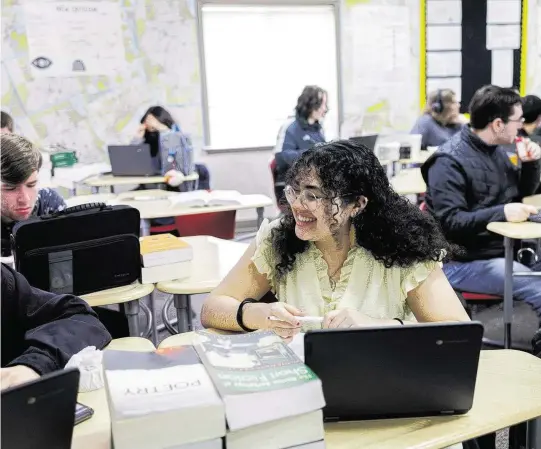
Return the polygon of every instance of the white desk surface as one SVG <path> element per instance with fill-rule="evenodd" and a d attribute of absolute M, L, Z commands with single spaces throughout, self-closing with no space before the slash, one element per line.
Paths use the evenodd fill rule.
<path fill-rule="evenodd" d="M 130 285 L 113 288 L 80 296 L 92 307 L 124 303 L 139 299 L 151 294 L 154 289 L 154 284 L 140 284 L 138 281 Z"/>
<path fill-rule="evenodd" d="M 401 419 L 375 420 L 330 424 L 325 425 L 325 440 L 327 449 L 394 449 L 399 448 L 422 449 L 439 449 L 525 421 L 541 416 L 541 360 L 529 354 L 511 350 L 482 351 L 480 361 L 473 408 L 467 414 L 459 416 L 411 418 Z M 76 426 L 74 430 L 72 449 L 110 449 L 110 419 L 105 388 L 92 392 L 79 394 L 78 401 L 93 408 L 95 412 L 91 419 Z M 109 347 L 113 349 L 142 350 L 150 350 L 154 347 L 149 341 L 141 338 L 127 338 L 113 341 Z M 186 333 L 171 337 L 162 343 L 161 347 L 190 343 L 194 333 Z"/>
<path fill-rule="evenodd" d="M 110 194 L 96 194 L 77 196 L 69 198 L 65 201 L 68 207 L 89 203 L 100 202 L 105 202 L 109 204 L 121 204 L 131 206 L 139 210 L 142 219 L 151 219 L 177 216 L 181 216 L 256 208 L 272 206 L 274 203 L 272 199 L 264 195 L 241 195 L 241 204 L 221 206 L 197 207 L 187 207 L 180 204 L 172 206 L 168 198 L 178 195 L 182 195 L 182 193 L 171 192 L 155 189 L 139 191 L 127 192 L 118 195 Z M 134 199 L 138 196 L 144 198 L 140 200 Z M 154 195 L 157 199 L 151 199 Z"/>
<path fill-rule="evenodd" d="M 207 293 L 214 289 L 222 280 L 239 260 L 246 250 L 249 245 L 246 243 L 242 243 L 206 236 L 196 236 L 192 237 L 183 237 L 193 248 L 194 257 L 190 264 L 191 268 L 189 276 L 176 280 L 160 282 L 155 287 L 160 291 L 172 294 L 190 294 Z"/>
<path fill-rule="evenodd" d="M 426 192 L 426 184 L 423 180 L 420 168 L 415 168 L 402 170 L 395 176 L 391 178 L 390 183 L 395 192 L 400 195 L 421 194 Z"/>
<path fill-rule="evenodd" d="M 138 177 L 124 176 L 115 176 L 111 174 L 93 176 L 84 180 L 84 184 L 85 184 L 91 187 L 103 187 L 121 185 L 148 184 L 157 184 L 166 182 L 165 177 L 161 176 L 142 176 Z M 194 181 L 200 178 L 197 173 L 193 173 L 184 177 L 184 181 Z"/>
<path fill-rule="evenodd" d="M 514 239 L 536 239 L 541 238 L 541 224 L 532 222 L 513 223 L 507 222 L 492 222 L 487 225 L 488 230 L 497 234 Z"/>
<path fill-rule="evenodd" d="M 541 208 L 541 194 L 537 194 L 539 195 L 534 195 L 526 197 L 523 198 L 523 203 L 535 206 Z"/>

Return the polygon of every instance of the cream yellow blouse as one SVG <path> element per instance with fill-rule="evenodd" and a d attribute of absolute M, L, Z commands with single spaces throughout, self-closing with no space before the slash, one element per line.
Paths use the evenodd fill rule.
<path fill-rule="evenodd" d="M 308 315 L 323 316 L 328 312 L 336 309 L 353 308 L 370 317 L 380 319 L 398 318 L 408 320 L 415 320 L 406 302 L 407 293 L 423 282 L 439 263 L 432 261 L 417 264 L 408 268 L 393 267 L 387 268 L 362 247 L 355 247 L 350 250 L 341 270 L 340 277 L 333 292 L 328 275 L 328 267 L 319 250 L 311 243 L 305 252 L 297 255 L 294 268 L 279 280 L 276 275 L 275 262 L 270 237 L 270 230 L 278 224 L 278 220 L 271 222 L 265 221 L 261 226 L 256 237 L 256 250 L 252 260 L 259 272 L 266 275 L 272 290 L 280 301 L 290 304 L 302 310 Z"/>

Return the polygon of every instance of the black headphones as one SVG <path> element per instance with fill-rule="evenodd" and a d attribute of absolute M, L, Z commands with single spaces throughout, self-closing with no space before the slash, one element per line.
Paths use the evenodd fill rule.
<path fill-rule="evenodd" d="M 443 100 L 442 95 L 443 92 L 442 89 L 438 89 L 434 100 L 431 105 L 431 109 L 434 113 L 439 114 L 443 112 L 444 108 Z"/>

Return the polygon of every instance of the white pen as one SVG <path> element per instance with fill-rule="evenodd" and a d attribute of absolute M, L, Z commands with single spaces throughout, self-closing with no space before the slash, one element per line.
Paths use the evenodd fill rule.
<path fill-rule="evenodd" d="M 299 322 L 304 323 L 322 323 L 324 319 L 323 317 L 313 316 L 295 316 L 295 317 Z M 279 318 L 272 316 L 268 318 L 272 321 L 284 321 Z"/>

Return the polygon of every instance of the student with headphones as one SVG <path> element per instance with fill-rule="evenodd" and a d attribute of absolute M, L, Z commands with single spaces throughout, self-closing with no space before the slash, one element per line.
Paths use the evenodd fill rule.
<path fill-rule="evenodd" d="M 439 146 L 443 144 L 461 129 L 466 124 L 466 120 L 459 113 L 460 104 L 457 100 L 456 95 L 451 89 L 440 89 L 429 94 L 426 107 L 422 116 L 418 118 L 410 133 L 411 134 L 422 134 L 422 141 L 421 145 L 422 149 L 433 146 Z"/>

